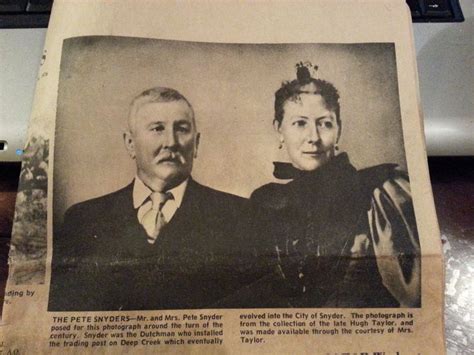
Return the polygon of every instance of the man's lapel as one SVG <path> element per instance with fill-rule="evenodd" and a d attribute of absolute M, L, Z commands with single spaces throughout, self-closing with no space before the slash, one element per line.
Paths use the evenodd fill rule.
<path fill-rule="evenodd" d="M 113 214 L 116 219 L 115 222 L 117 232 L 121 237 L 116 237 L 117 243 L 118 243 L 127 249 L 133 250 L 140 246 L 145 245 L 147 239 L 145 231 L 138 221 L 137 212 L 133 205 L 133 190 L 134 182 L 133 182 L 127 186 L 118 194 L 115 205 L 110 208 L 114 210 Z"/>

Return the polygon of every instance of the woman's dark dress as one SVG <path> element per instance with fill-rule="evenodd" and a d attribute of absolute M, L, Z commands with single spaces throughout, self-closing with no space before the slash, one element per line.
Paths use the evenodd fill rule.
<path fill-rule="evenodd" d="M 285 184 L 270 183 L 254 191 L 251 198 L 257 211 L 256 218 L 261 238 L 267 240 L 266 247 L 260 247 L 262 256 L 277 255 L 276 269 L 280 279 L 274 282 L 275 291 L 287 299 L 289 305 L 296 307 L 416 307 L 420 305 L 420 265 L 418 236 L 407 175 L 390 163 L 357 171 L 350 163 L 346 153 L 337 156 L 317 170 L 310 172 L 302 172 L 285 163 L 275 163 L 275 177 L 292 180 Z"/>

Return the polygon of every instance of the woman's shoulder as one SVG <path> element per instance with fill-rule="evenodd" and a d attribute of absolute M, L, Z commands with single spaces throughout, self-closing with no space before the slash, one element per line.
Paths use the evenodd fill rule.
<path fill-rule="evenodd" d="M 367 193 L 371 195 L 377 190 L 381 190 L 390 191 L 394 189 L 398 190 L 400 189 L 409 191 L 409 178 L 407 172 L 403 170 L 396 164 L 383 164 L 363 169 L 358 172 L 362 184 Z"/>
<path fill-rule="evenodd" d="M 251 202 L 258 205 L 268 208 L 277 209 L 281 209 L 287 205 L 288 197 L 287 191 L 286 184 L 272 183 L 268 183 L 254 190 L 250 197 Z"/>

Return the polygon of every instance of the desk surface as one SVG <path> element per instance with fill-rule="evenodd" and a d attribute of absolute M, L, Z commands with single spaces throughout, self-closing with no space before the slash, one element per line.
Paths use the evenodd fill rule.
<path fill-rule="evenodd" d="M 445 315 L 447 346 L 449 354 L 467 354 L 474 349 L 474 282 L 474 157 L 459 158 L 429 158 L 429 164 L 433 190 L 445 255 L 446 271 L 446 300 Z M 0 164 L 0 299 L 3 299 L 4 287 L 7 277 L 7 261 L 8 251 L 20 165 L 16 163 Z"/>

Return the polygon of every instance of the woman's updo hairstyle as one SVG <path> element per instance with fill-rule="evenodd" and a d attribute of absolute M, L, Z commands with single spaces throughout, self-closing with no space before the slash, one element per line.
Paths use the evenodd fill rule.
<path fill-rule="evenodd" d="M 318 67 L 308 62 L 304 63 L 300 62 L 296 64 L 296 79 L 292 81 L 287 81 L 283 82 L 281 87 L 275 93 L 275 112 L 274 121 L 278 122 L 278 125 L 281 125 L 284 114 L 284 105 L 287 100 L 292 101 L 297 101 L 300 94 L 308 94 L 321 95 L 325 102 L 327 109 L 335 112 L 338 125 L 341 127 L 339 98 L 340 98 L 338 91 L 333 84 L 327 81 L 313 78 L 310 72 L 310 68 L 317 72 Z"/>

